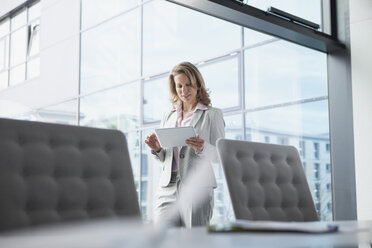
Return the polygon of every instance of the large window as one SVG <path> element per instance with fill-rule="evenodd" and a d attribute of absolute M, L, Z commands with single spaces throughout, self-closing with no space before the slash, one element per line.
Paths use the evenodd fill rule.
<path fill-rule="evenodd" d="M 141 46 L 140 31 L 140 9 L 137 8 L 108 22 L 103 23 L 81 34 L 81 58 L 80 89 L 82 94 L 93 91 L 109 87 L 138 79 L 140 76 L 140 50 Z M 87 1 L 88 6 L 93 3 Z"/>
<path fill-rule="evenodd" d="M 37 115 L 37 120 L 44 122 L 47 122 L 63 124 L 77 125 L 78 123 L 79 116 L 78 115 L 78 101 L 77 99 L 74 99 L 66 101 L 60 103 L 45 107 L 37 109 L 38 110 L 33 113 Z"/>
<path fill-rule="evenodd" d="M 193 61 L 200 61 L 220 56 L 240 47 L 241 39 L 241 30 L 239 26 L 184 8 L 178 6 L 165 1 L 153 1 L 143 6 L 143 75 L 150 75 L 161 72 L 169 71 L 172 66 L 184 60 Z"/>
<path fill-rule="evenodd" d="M 156 122 L 160 121 L 162 117 L 162 113 L 169 110 L 169 91 L 167 75 L 162 75 L 161 77 L 153 78 L 144 81 L 143 88 L 143 108 L 144 118 L 143 120 L 145 124 L 147 123 Z"/>
<path fill-rule="evenodd" d="M 40 32 L 40 2 L 35 2 L 28 6 L 22 8 L 13 14 L 0 21 L 0 90 L 19 83 L 39 76 L 40 72 L 39 46 Z"/>
<path fill-rule="evenodd" d="M 306 175 L 320 216 L 322 220 L 331 220 L 332 193 L 329 189 L 331 184 L 330 155 L 326 148 L 329 143 L 329 126 L 327 80 L 327 55 L 323 53 L 284 41 L 165 1 L 157 0 L 141 2 L 137 1 L 124 1 L 119 4 L 115 1 L 88 1 L 82 0 L 80 125 L 84 125 L 119 129 L 124 131 L 130 139 L 129 146 L 143 218 L 147 221 L 152 221 L 155 194 L 162 167 L 153 158 L 143 140 L 159 125 L 163 112 L 171 109 L 168 90 L 168 74 L 173 65 L 183 61 L 194 62 L 203 75 L 212 100 L 212 105 L 223 110 L 227 138 L 290 145 L 297 147 L 301 153 Z M 215 205 L 213 221 L 233 219 L 233 214 L 221 165 L 214 165 L 218 187 L 215 191 Z M 311 156 L 315 151 L 314 143 L 318 143 L 317 156 Z M 313 164 L 318 164 L 318 177 L 314 172 Z M 100 9 L 108 10 L 96 17 L 93 13 L 99 13 Z M 314 14 L 314 20 L 320 19 Z"/>

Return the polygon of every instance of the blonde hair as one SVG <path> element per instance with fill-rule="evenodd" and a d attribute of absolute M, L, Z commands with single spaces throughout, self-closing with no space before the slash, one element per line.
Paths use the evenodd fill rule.
<path fill-rule="evenodd" d="M 191 83 L 193 87 L 197 89 L 197 93 L 196 97 L 198 102 L 200 102 L 206 106 L 210 106 L 211 102 L 208 91 L 205 86 L 204 80 L 199 70 L 191 63 L 187 62 L 183 62 L 173 67 L 170 73 L 168 81 L 170 92 L 170 100 L 174 108 L 181 101 L 177 94 L 176 87 L 174 79 L 175 76 L 183 73 L 187 76 Z"/>

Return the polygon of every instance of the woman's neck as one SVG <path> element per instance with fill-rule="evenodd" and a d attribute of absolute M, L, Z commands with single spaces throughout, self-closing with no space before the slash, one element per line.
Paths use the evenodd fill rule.
<path fill-rule="evenodd" d="M 194 110 L 197 104 L 197 102 L 196 102 L 192 104 L 189 104 L 183 103 L 183 112 L 186 113 L 190 112 Z"/>

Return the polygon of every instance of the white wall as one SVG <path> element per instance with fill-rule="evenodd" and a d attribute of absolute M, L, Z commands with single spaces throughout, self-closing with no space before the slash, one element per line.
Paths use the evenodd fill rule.
<path fill-rule="evenodd" d="M 372 196 L 371 192 L 372 186 L 372 144 L 371 146 L 372 138 L 372 46 L 372 0 L 350 0 L 350 32 L 351 52 L 352 74 L 353 107 L 354 133 L 355 152 L 357 204 L 358 219 L 372 219 Z"/>
<path fill-rule="evenodd" d="M 77 96 L 78 92 L 79 72 L 79 41 L 80 19 L 80 1 L 76 0 L 41 0 L 42 9 L 41 14 L 40 37 L 40 77 L 19 84 L 8 88 L 0 92 L 0 99 L 31 108 L 31 109 L 46 106 Z M 18 6 L 26 1 L 1 0 L 1 4 L 0 13 L 7 13 L 13 8 Z M 16 1 L 18 5 L 13 4 Z"/>

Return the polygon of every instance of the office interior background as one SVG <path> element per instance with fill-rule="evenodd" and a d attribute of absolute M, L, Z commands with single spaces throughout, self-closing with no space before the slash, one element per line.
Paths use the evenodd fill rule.
<path fill-rule="evenodd" d="M 356 205 L 358 219 L 372 219 L 372 198 L 367 190 L 372 187 L 370 178 L 372 171 L 368 155 L 372 132 L 369 127 L 372 120 L 372 72 L 369 68 L 372 63 L 372 2 L 367 0 L 336 1 L 345 8 L 338 18 L 343 28 L 338 30 L 346 47 L 346 52 L 351 54 L 351 80 L 344 86 L 350 99 L 345 99 L 352 111 L 351 129 L 347 130 L 353 135 L 338 138 L 335 144 L 331 139 L 331 122 L 341 121 L 330 116 L 330 110 L 334 107 L 329 99 L 338 89 L 329 85 L 329 59 L 327 54 L 262 33 L 162 0 L 41 0 L 37 1 L 5 0 L 0 5 L 0 117 L 116 129 L 123 131 L 127 137 L 136 186 L 143 218 L 147 223 L 152 221 L 154 199 L 161 167 L 153 160 L 143 142 L 144 138 L 158 126 L 163 112 L 171 108 L 168 98 L 167 78 L 170 68 L 182 61 L 189 61 L 197 65 L 203 75 L 210 93 L 213 106 L 223 109 L 226 126 L 226 138 L 296 146 L 299 151 L 320 220 L 344 219 L 350 217 L 334 216 L 335 203 L 334 180 L 340 180 L 339 175 L 353 178 L 354 185 L 351 189 L 355 198 L 349 200 Z M 258 1 L 254 0 L 247 3 L 262 10 L 272 6 L 319 24 L 326 33 L 324 7 L 326 1 L 315 0 L 309 1 Z M 233 213 L 221 165 L 215 163 L 214 168 L 218 184 L 215 194 L 215 207 L 212 222 L 233 219 Z M 338 165 L 332 157 L 334 147 L 351 144 L 352 163 L 347 165 L 353 173 L 334 173 Z M 346 182 L 339 189 L 350 187 Z"/>

